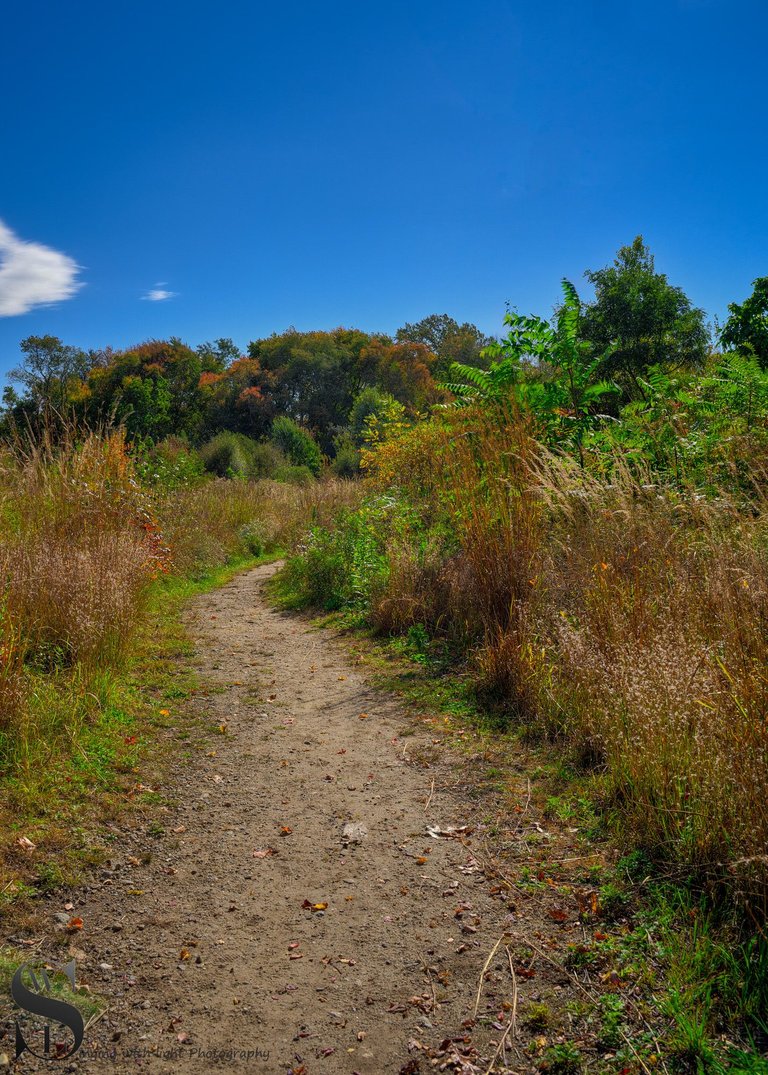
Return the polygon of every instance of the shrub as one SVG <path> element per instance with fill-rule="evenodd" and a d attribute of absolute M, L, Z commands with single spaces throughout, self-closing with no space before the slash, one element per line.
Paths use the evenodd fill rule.
<path fill-rule="evenodd" d="M 194 450 L 183 437 L 171 436 L 155 445 L 144 448 L 134 445 L 132 451 L 138 477 L 146 484 L 171 489 L 200 480 L 204 473 L 205 467 L 199 453 Z"/>
<path fill-rule="evenodd" d="M 333 474 L 339 477 L 348 478 L 356 478 L 360 471 L 360 452 L 348 434 L 343 434 L 335 439 L 335 455 L 330 468 Z"/>
<path fill-rule="evenodd" d="M 215 436 L 200 449 L 200 456 L 207 471 L 220 477 L 252 478 L 255 465 L 255 456 L 256 442 L 241 434 L 225 430 Z"/>
<path fill-rule="evenodd" d="M 301 557 L 289 564 L 289 577 L 308 603 L 359 608 L 380 631 L 407 632 L 415 623 L 449 640 L 465 639 L 476 683 L 527 729 L 562 738 L 582 764 L 597 765 L 602 790 L 631 843 L 661 860 L 692 866 L 712 883 L 723 885 L 759 919 L 768 904 L 768 743 L 766 666 L 768 662 L 768 531 L 759 469 L 755 470 L 751 500 L 734 500 L 725 487 L 707 498 L 675 477 L 667 484 L 616 456 L 604 456 L 595 474 L 570 457 L 552 454 L 530 435 L 528 421 L 518 414 L 467 409 L 418 426 L 367 452 L 366 502 L 322 531 L 316 528 Z"/>
<path fill-rule="evenodd" d="M 275 445 L 269 442 L 253 442 L 251 461 L 251 471 L 250 476 L 255 479 L 274 478 L 279 470 L 286 465 L 286 457 Z"/>
<path fill-rule="evenodd" d="M 289 418 L 281 416 L 273 422 L 271 435 L 272 441 L 288 458 L 292 465 L 306 467 L 316 476 L 320 473 L 322 462 L 321 450 L 310 433 L 303 429 Z"/>
<path fill-rule="evenodd" d="M 316 480 L 314 475 L 308 467 L 301 465 L 284 465 L 277 469 L 274 474 L 274 479 L 279 482 L 295 485 L 304 486 L 311 484 Z"/>

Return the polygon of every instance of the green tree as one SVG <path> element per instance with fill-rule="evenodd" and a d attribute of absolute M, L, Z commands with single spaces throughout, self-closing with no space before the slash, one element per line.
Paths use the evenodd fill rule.
<path fill-rule="evenodd" d="M 339 328 L 330 332 L 300 332 L 295 329 L 250 343 L 247 352 L 272 379 L 271 394 L 275 413 L 286 415 L 302 426 L 312 430 L 325 452 L 331 452 L 335 433 L 345 425 L 354 396 L 362 385 L 360 355 L 363 348 L 371 343 L 371 336 L 356 330 Z"/>
<path fill-rule="evenodd" d="M 568 280 L 562 280 L 563 299 L 553 325 L 536 316 L 524 316 L 509 310 L 504 320 L 509 330 L 508 335 L 485 350 L 492 363 L 487 371 L 454 363 L 450 370 L 455 382 L 446 386 L 457 398 L 458 402 L 502 406 L 512 399 L 524 410 L 533 415 L 550 441 L 569 445 L 576 450 L 582 467 L 584 463 L 583 439 L 596 420 L 596 404 L 615 388 L 610 384 L 597 379 L 598 368 L 609 354 L 594 358 L 589 344 L 580 338 L 581 303 L 575 288 Z"/>
<path fill-rule="evenodd" d="M 681 288 L 671 285 L 665 274 L 656 272 L 654 258 L 639 235 L 631 245 L 620 249 L 613 265 L 584 274 L 595 288 L 595 300 L 584 309 L 581 321 L 581 335 L 591 346 L 596 357 L 602 356 L 600 372 L 618 382 L 628 398 L 643 397 L 641 381 L 651 367 L 660 364 L 669 367 L 701 367 L 706 356 L 709 341 L 703 311 L 694 307 Z"/>
<path fill-rule="evenodd" d="M 194 439 L 198 437 L 203 419 L 203 400 L 200 386 L 202 367 L 200 356 L 176 337 L 166 341 L 152 340 L 125 351 L 110 355 L 108 363 L 90 369 L 83 405 L 89 417 L 100 419 L 113 417 L 124 424 L 131 438 L 157 440 L 172 434 L 182 434 Z"/>
<path fill-rule="evenodd" d="M 195 350 L 201 361 L 202 373 L 221 373 L 231 364 L 240 358 L 240 350 L 230 338 L 219 338 L 214 341 L 201 344 Z"/>
<path fill-rule="evenodd" d="M 320 449 L 310 433 L 300 427 L 291 419 L 284 415 L 275 419 L 272 428 L 272 443 L 283 452 L 294 466 L 301 467 L 306 467 L 316 476 L 320 473 L 322 462 Z"/>
<path fill-rule="evenodd" d="M 8 379 L 23 386 L 32 414 L 42 415 L 45 411 L 63 415 L 68 408 L 70 390 L 73 381 L 83 381 L 92 363 L 88 353 L 72 346 L 66 345 L 57 336 L 29 336 L 21 341 L 20 348 L 24 356 L 22 363 L 10 371 Z M 18 403 L 21 399 L 8 395 L 8 403 Z"/>
<path fill-rule="evenodd" d="M 753 293 L 741 304 L 731 303 L 728 307 L 730 315 L 723 327 L 720 337 L 723 346 L 743 351 L 751 350 L 762 368 L 768 368 L 768 276 L 753 280 Z"/>
<path fill-rule="evenodd" d="M 466 322 L 461 324 L 447 314 L 433 314 L 415 323 L 407 323 L 396 332 L 396 341 L 400 343 L 410 342 L 423 344 L 431 350 L 437 358 L 433 372 L 437 379 L 441 379 L 445 376 L 453 363 L 486 368 L 487 362 L 483 355 L 483 350 L 493 341 L 481 332 L 474 324 Z"/>

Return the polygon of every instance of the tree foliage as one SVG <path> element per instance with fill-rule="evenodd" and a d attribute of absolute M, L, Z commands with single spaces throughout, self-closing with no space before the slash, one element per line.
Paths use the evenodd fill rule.
<path fill-rule="evenodd" d="M 453 318 L 446 314 L 433 314 L 415 323 L 407 323 L 396 331 L 396 342 L 401 343 L 420 343 L 435 355 L 434 374 L 438 379 L 444 379 L 453 363 L 482 368 L 488 364 L 482 352 L 493 341 L 484 335 L 474 324 L 467 322 L 460 324 Z"/>
<path fill-rule="evenodd" d="M 723 327 L 720 338 L 725 347 L 752 351 L 762 368 L 768 368 L 768 276 L 757 278 L 753 283 L 753 293 L 742 304 L 732 303 L 728 306 L 730 315 Z"/>
<path fill-rule="evenodd" d="M 652 366 L 660 364 L 696 368 L 701 366 L 707 353 L 708 335 L 702 310 L 694 307 L 681 288 L 671 285 L 665 274 L 656 272 L 654 258 L 639 235 L 631 245 L 622 247 L 612 265 L 585 274 L 595 289 L 595 300 L 584 309 L 581 327 L 582 338 L 590 344 L 595 355 L 602 355 L 601 374 L 618 381 L 628 399 L 643 395 L 640 380 Z"/>

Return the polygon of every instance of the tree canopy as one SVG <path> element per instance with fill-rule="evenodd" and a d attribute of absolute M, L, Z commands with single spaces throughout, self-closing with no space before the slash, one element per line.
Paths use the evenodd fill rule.
<path fill-rule="evenodd" d="M 630 246 L 621 247 L 612 265 L 585 274 L 595 289 L 595 300 L 585 307 L 581 323 L 582 338 L 589 342 L 596 357 L 604 356 L 601 362 L 600 373 L 617 381 L 628 396 L 643 396 L 640 380 L 651 367 L 661 363 L 671 366 L 699 367 L 707 354 L 708 338 L 704 312 L 694 306 L 681 288 L 670 284 L 665 274 L 656 272 L 654 258 L 642 237 L 638 235 Z"/>
<path fill-rule="evenodd" d="M 741 350 L 751 350 L 762 368 L 768 368 L 768 276 L 753 280 L 753 293 L 742 304 L 732 303 L 728 306 L 730 316 L 723 327 L 720 338 L 725 347 Z"/>

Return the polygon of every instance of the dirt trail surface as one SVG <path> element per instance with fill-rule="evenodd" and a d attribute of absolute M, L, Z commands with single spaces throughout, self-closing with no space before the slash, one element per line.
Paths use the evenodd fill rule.
<path fill-rule="evenodd" d="M 414 720 L 393 697 L 369 687 L 353 653 L 329 631 L 267 605 L 262 589 L 275 568 L 269 565 L 241 575 L 219 590 L 195 600 L 187 614 L 203 682 L 219 687 L 194 701 L 205 721 L 224 730 L 210 737 L 208 748 L 175 766 L 175 805 L 162 815 L 163 830 L 128 834 L 90 886 L 68 894 L 85 926 L 70 942 L 82 978 L 110 1004 L 106 1015 L 87 1031 L 83 1049 L 57 1070 L 174 1073 L 210 1071 L 363 1075 L 438 1070 L 483 1073 L 525 1000 L 568 991 L 569 977 L 543 959 L 521 965 L 520 949 L 533 937 L 540 950 L 555 946 L 548 936 L 565 928 L 538 899 L 518 909 L 513 897 L 482 870 L 458 756 L 436 746 L 429 727 Z M 508 1032 L 496 1071 L 537 1071 L 521 1048 L 533 1034 Z M 507 934 L 488 966 L 477 1022 L 471 1023 L 480 975 L 495 943 Z"/>

